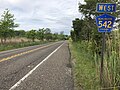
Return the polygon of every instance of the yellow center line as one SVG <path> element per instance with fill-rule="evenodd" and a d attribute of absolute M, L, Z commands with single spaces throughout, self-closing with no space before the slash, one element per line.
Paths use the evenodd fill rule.
<path fill-rule="evenodd" d="M 54 45 L 56 43 L 52 44 L 41 47 L 34 49 L 30 50 L 17 54 L 4 58 L 0 60 L 0 62 L 6 61 L 16 57 L 24 55 L 38 50 L 41 49 Z"/>

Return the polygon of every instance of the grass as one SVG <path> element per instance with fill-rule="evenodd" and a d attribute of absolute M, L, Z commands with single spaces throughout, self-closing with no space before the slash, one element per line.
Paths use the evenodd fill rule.
<path fill-rule="evenodd" d="M 97 71 L 93 55 L 92 56 L 91 52 L 88 52 L 87 47 L 87 43 L 85 42 L 80 43 L 80 42 L 75 43 L 71 42 L 70 41 L 70 46 L 72 57 L 73 63 L 74 61 L 73 67 L 73 71 L 75 84 L 76 90 L 99 90 L 99 72 L 97 72 Z"/>
<path fill-rule="evenodd" d="M 119 31 L 115 31 L 111 33 L 112 35 L 111 39 L 110 37 L 106 37 L 109 39 L 106 41 L 106 51 L 104 59 L 104 81 L 103 83 L 104 87 L 102 88 L 111 88 L 111 90 L 120 90 L 120 29 Z"/>
<path fill-rule="evenodd" d="M 21 42 L 17 43 L 19 42 L 14 43 L 16 42 L 12 43 L 0 44 L 0 51 L 4 51 L 14 49 L 25 47 L 30 46 L 38 45 L 48 43 L 48 41 L 41 41 L 31 42 L 27 41 L 29 42 Z"/>
<path fill-rule="evenodd" d="M 120 90 L 120 29 L 119 31 L 115 31 L 111 33 L 111 37 L 110 35 L 106 35 L 106 46 L 104 55 L 104 59 L 103 72 L 102 84 L 100 87 L 99 83 L 100 79 L 99 80 L 100 70 L 100 63 L 101 59 L 99 54 L 97 55 L 92 52 L 94 49 L 92 48 L 97 48 L 89 42 L 83 40 L 82 42 L 74 42 L 70 41 L 70 46 L 72 57 L 72 59 L 74 63 L 73 68 L 74 66 L 74 75 L 75 85 L 77 88 L 77 90 Z"/>

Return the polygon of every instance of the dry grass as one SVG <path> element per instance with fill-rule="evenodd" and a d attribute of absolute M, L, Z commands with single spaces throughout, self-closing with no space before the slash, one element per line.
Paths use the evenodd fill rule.
<path fill-rule="evenodd" d="M 34 43 L 32 40 L 25 38 L 21 38 L 15 37 L 17 38 L 7 39 L 7 41 L 3 44 L 2 45 L 0 41 L 0 51 L 10 50 L 13 49 L 25 47 L 30 46 L 38 45 L 50 42 L 51 41 L 40 41 L 36 39 Z"/>
<path fill-rule="evenodd" d="M 28 39 L 24 37 L 19 38 L 21 37 L 16 37 L 14 38 L 8 39 L 7 38 L 6 43 L 16 43 L 27 42 L 31 42 L 33 40 L 29 39 Z M 36 39 L 35 39 L 35 41 L 40 41 Z M 1 39 L 0 42 L 1 44 Z"/>

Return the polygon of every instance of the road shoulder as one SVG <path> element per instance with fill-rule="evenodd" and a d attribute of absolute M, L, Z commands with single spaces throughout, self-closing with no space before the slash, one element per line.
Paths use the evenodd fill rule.
<path fill-rule="evenodd" d="M 14 90 L 73 90 L 73 81 L 71 72 L 71 68 L 69 67 L 70 61 L 69 63 L 70 59 L 69 61 L 70 57 L 70 53 L 69 51 L 68 44 L 66 43 L 55 53 L 46 61 L 41 65 L 27 78 Z"/>

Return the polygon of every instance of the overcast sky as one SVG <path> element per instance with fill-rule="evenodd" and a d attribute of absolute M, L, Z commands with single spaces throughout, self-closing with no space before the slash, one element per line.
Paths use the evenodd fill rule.
<path fill-rule="evenodd" d="M 7 7 L 11 12 L 11 13 L 15 15 L 16 20 L 16 24 L 17 23 L 21 25 L 16 29 L 30 30 L 32 29 L 45 28 L 49 28 L 53 31 L 51 32 L 57 32 L 64 31 L 65 34 L 69 34 L 69 32 L 71 29 L 72 24 L 72 20 L 76 18 L 77 17 L 81 17 L 81 15 L 78 11 L 78 0 L 4 0 L 0 0 L 0 16 Z M 79 0 L 82 4 L 84 0 Z"/>

